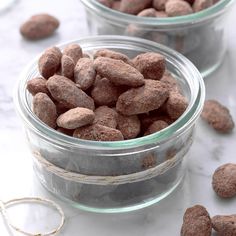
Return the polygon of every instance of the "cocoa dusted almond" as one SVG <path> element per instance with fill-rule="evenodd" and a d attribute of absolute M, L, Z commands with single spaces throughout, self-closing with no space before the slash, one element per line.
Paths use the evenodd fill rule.
<path fill-rule="evenodd" d="M 35 77 L 37 78 L 32 79 L 27 82 L 27 90 L 33 95 L 35 95 L 40 92 L 44 93 L 49 94 L 49 92 L 46 86 L 46 80 L 44 78 L 40 77 Z"/>
<path fill-rule="evenodd" d="M 124 139 L 131 139 L 135 138 L 139 135 L 141 128 L 141 126 L 140 121 L 137 115 L 126 116 L 119 114 L 118 113 L 117 124 L 117 129 L 120 130 L 124 137 Z"/>
<path fill-rule="evenodd" d="M 224 106 L 217 101 L 215 100 L 206 100 L 204 106 L 201 116 L 202 118 L 217 131 L 221 133 L 227 133 L 231 132 L 234 128 L 234 122 L 229 110 L 229 109 Z"/>
<path fill-rule="evenodd" d="M 194 13 L 193 12 L 191 5 L 186 1 L 176 0 L 169 0 L 171 1 L 167 1 L 165 5 L 165 10 L 168 16 L 171 17 L 181 16 L 186 15 Z"/>
<path fill-rule="evenodd" d="M 162 54 L 151 52 L 147 52 L 149 53 L 144 53 L 137 56 L 133 59 L 134 66 L 142 73 L 145 79 L 147 79 L 160 80 L 162 77 L 165 71 L 165 68 L 166 64 L 164 56 L 160 55 Z"/>
<path fill-rule="evenodd" d="M 124 85 L 132 87 L 138 87 L 143 85 L 144 83 L 144 78 L 143 76 L 138 70 L 131 66 L 120 60 L 117 60 L 105 57 L 99 57 L 95 59 L 94 63 L 94 67 L 98 74 L 108 79 L 113 83 L 116 85 Z"/>
<path fill-rule="evenodd" d="M 213 175 L 212 182 L 212 184 L 213 188 L 217 195 L 223 198 L 230 198 L 236 196 L 236 164 L 230 163 L 226 164 L 225 164 L 216 169 L 216 170 Z"/>
<path fill-rule="evenodd" d="M 132 65 L 132 63 L 130 59 L 125 55 L 121 53 L 113 51 L 114 50 L 104 49 L 100 49 L 99 51 L 98 49 L 94 55 L 95 60 L 98 57 L 107 57 L 112 59 L 121 60 L 126 63 Z"/>
<path fill-rule="evenodd" d="M 145 84 L 141 87 L 137 88 L 133 88 L 127 91 L 120 95 L 117 102 L 116 107 L 117 111 L 124 115 L 132 115 L 144 113 L 160 108 L 162 106 L 169 96 L 169 91 L 163 83 L 159 81 L 153 80 L 145 80 Z"/>
<path fill-rule="evenodd" d="M 232 214 L 234 215 L 218 215 L 213 217 L 212 220 L 213 227 L 216 232 L 220 235 L 225 236 L 235 236 L 236 234 L 236 214 Z"/>
<path fill-rule="evenodd" d="M 69 108 L 83 107 L 89 109 L 94 110 L 94 103 L 93 99 L 80 89 L 81 88 L 76 87 L 75 83 L 65 77 L 59 75 L 55 75 L 51 77 L 50 77 L 47 82 L 47 87 L 51 94 L 54 99 L 60 103 L 64 105 L 64 107 Z"/>
<path fill-rule="evenodd" d="M 80 59 L 79 59 L 75 67 L 74 72 L 74 77 L 75 83 L 79 85 L 79 86 L 82 90 L 86 90 L 92 86 L 95 80 L 96 74 L 96 72 L 93 66 L 93 60 L 89 58 L 82 58 Z"/>
<path fill-rule="evenodd" d="M 67 129 L 75 129 L 93 123 L 95 116 L 93 111 L 89 109 L 80 107 L 76 107 L 78 108 L 71 109 L 68 111 L 60 115 L 57 119 L 57 125 L 60 127 Z"/>
<path fill-rule="evenodd" d="M 20 33 L 26 38 L 30 40 L 36 40 L 48 37 L 48 36 L 52 35 L 59 26 L 60 24 L 59 20 L 53 16 L 48 14 L 40 14 L 30 17 L 25 23 L 24 22 L 20 28 Z"/>
<path fill-rule="evenodd" d="M 70 57 L 73 59 L 75 66 L 76 64 L 80 58 L 84 57 L 83 56 L 82 47 L 81 49 L 80 45 L 76 44 L 70 44 L 66 46 L 63 51 L 63 55 L 65 55 Z"/>
<path fill-rule="evenodd" d="M 124 139 L 122 134 L 119 130 L 115 129 L 105 126 L 97 124 L 93 124 L 93 125 L 81 127 L 81 128 L 76 129 L 73 135 L 75 137 L 87 140 L 102 141 L 120 141 Z"/>
<path fill-rule="evenodd" d="M 107 106 L 101 106 L 95 109 L 95 117 L 94 124 L 97 124 L 105 126 L 116 129 L 117 125 L 117 118 L 118 114 L 117 113 L 114 109 L 110 108 Z"/>
<path fill-rule="evenodd" d="M 33 111 L 38 118 L 47 125 L 52 128 L 56 128 L 56 126 L 57 112 L 56 107 L 52 100 L 51 100 L 47 94 L 43 93 L 40 92 L 35 95 L 33 99 Z"/>
<path fill-rule="evenodd" d="M 187 209 L 184 215 L 183 220 L 183 224 L 181 230 L 181 236 L 211 236 L 212 228 L 211 218 L 210 218 L 209 214 L 206 209 L 206 208 L 200 205 L 196 205 L 192 207 Z"/>

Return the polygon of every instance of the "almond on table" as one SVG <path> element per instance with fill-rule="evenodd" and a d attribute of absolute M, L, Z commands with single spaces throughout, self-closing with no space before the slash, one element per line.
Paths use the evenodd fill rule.
<path fill-rule="evenodd" d="M 187 209 L 184 215 L 183 220 L 183 224 L 181 230 L 181 236 L 192 236 L 196 235 L 201 236 L 211 236 L 212 228 L 211 218 L 210 218 L 209 214 L 206 209 L 206 208 L 200 205 L 196 205 L 192 207 Z"/>
<path fill-rule="evenodd" d="M 234 128 L 234 122 L 229 110 L 229 109 L 224 106 L 217 101 L 215 100 L 206 100 L 204 106 L 201 116 L 202 118 L 203 119 L 217 131 L 221 133 L 227 133 L 231 132 Z"/>
<path fill-rule="evenodd" d="M 236 235 L 236 214 L 232 214 L 234 215 L 217 215 L 212 218 L 212 222 L 214 230 L 220 235 L 225 236 L 232 236 Z"/>
<path fill-rule="evenodd" d="M 216 170 L 213 175 L 212 182 L 212 186 L 217 195 L 223 198 L 230 198 L 236 196 L 236 164 L 230 163 L 226 164 L 225 164 L 216 169 Z"/>
<path fill-rule="evenodd" d="M 60 24 L 59 20 L 55 17 L 51 15 L 47 14 L 36 14 L 38 15 L 34 15 L 31 17 L 24 23 L 22 25 L 20 28 L 20 33 L 26 38 L 30 40 L 37 40 L 42 39 L 48 37 L 54 33 L 59 26 Z"/>

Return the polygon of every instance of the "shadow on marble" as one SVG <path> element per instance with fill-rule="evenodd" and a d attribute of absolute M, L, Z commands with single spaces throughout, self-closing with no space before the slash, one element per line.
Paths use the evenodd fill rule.
<path fill-rule="evenodd" d="M 55 45 L 59 43 L 61 39 L 61 36 L 59 32 L 55 32 L 54 34 L 47 38 L 33 41 L 32 40 L 28 40 L 22 37 L 21 37 L 20 41 L 20 45 L 23 51 L 24 50 L 29 50 L 30 48 L 30 52 L 33 54 L 38 54 L 40 50 L 41 51 L 42 51 L 47 48 Z"/>
<path fill-rule="evenodd" d="M 116 236 L 121 235 L 126 236 L 154 236 L 153 232 L 163 233 L 162 235 L 173 235 L 180 231 L 182 223 L 182 218 L 185 210 L 190 204 L 189 186 L 188 175 L 172 194 L 158 203 L 150 207 L 132 212 L 128 213 L 105 214 L 91 213 L 82 211 L 74 208 L 58 199 L 46 190 L 44 188 L 39 182 L 36 176 L 33 177 L 33 194 L 43 196 L 53 200 L 60 204 L 65 211 L 67 222 L 63 231 L 66 235 L 75 236 L 79 235 L 83 236 L 87 235 L 92 236 L 98 235 L 109 236 L 109 235 Z M 78 232 L 76 234 L 75 228 L 78 228 Z M 89 225 L 92 226 L 88 228 L 84 225 Z M 171 228 L 167 226 L 171 223 Z"/>

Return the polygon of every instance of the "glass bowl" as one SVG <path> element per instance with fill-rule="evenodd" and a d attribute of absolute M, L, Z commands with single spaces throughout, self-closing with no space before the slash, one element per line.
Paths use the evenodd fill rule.
<path fill-rule="evenodd" d="M 77 43 L 81 45 L 83 51 L 91 55 L 94 51 L 103 48 L 113 49 L 127 55 L 131 58 L 141 53 L 150 51 L 162 53 L 166 58 L 168 70 L 175 76 L 182 91 L 188 100 L 189 106 L 182 116 L 174 123 L 161 131 L 151 135 L 126 141 L 106 142 L 87 141 L 67 136 L 48 127 L 35 116 L 31 108 L 32 97 L 26 90 L 27 81 L 38 76 L 37 62 L 38 58 L 31 63 L 22 74 L 17 89 L 15 100 L 17 110 L 24 123 L 26 136 L 33 158 L 33 164 L 37 175 L 44 186 L 50 191 L 78 208 L 95 212 L 121 212 L 135 210 L 148 206 L 161 200 L 173 191 L 181 181 L 185 173 L 185 157 L 193 141 L 194 125 L 201 112 L 205 96 L 204 84 L 201 75 L 192 63 L 182 55 L 166 47 L 150 41 L 142 39 L 122 36 L 97 36 L 78 40 L 59 45 L 61 49 L 70 43 Z"/>
<path fill-rule="evenodd" d="M 226 52 L 226 34 L 225 25 L 228 14 L 234 0 L 221 0 L 211 7 L 200 12 L 188 15 L 176 17 L 159 18 L 143 17 L 127 14 L 113 10 L 101 4 L 96 0 L 81 0 L 81 1 L 85 7 L 89 31 L 93 35 L 102 35 L 109 34 L 135 36 L 154 41 L 165 45 L 181 53 L 194 63 L 203 76 L 206 76 L 213 72 L 221 63 Z"/>

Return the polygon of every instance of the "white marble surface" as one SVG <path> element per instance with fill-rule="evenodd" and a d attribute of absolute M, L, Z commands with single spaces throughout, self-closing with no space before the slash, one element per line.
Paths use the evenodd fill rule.
<path fill-rule="evenodd" d="M 46 197 L 54 200 L 62 206 L 66 215 L 66 224 L 60 236 L 93 236 L 97 235 L 110 236 L 154 236 L 158 235 L 165 236 L 172 236 L 179 235 L 183 213 L 186 208 L 197 203 L 205 205 L 208 209 L 211 215 L 236 213 L 236 199 L 224 201 L 216 197 L 211 187 L 211 176 L 214 170 L 221 164 L 228 162 L 235 162 L 236 131 L 230 135 L 220 135 L 210 129 L 200 120 L 197 126 L 197 136 L 193 145 L 188 163 L 188 174 L 182 186 L 166 199 L 154 206 L 133 213 L 104 215 L 84 212 L 73 208 L 63 203 L 46 192 L 35 177 L 31 167 L 31 158 L 24 140 L 24 136 L 20 122 L 14 111 L 12 93 L 21 71 L 25 65 L 46 47 L 55 44 L 87 35 L 85 17 L 81 4 L 76 0 L 42 0 L 38 1 L 26 0 L 18 0 L 13 7 L 4 12 L 0 13 L 0 134 L 0 199 L 7 200 L 15 197 L 32 196 Z M 228 53 L 222 66 L 211 76 L 206 81 L 207 97 L 219 99 L 223 103 L 229 107 L 236 121 L 236 69 L 235 65 L 236 57 L 236 31 L 232 30 L 236 19 L 233 13 L 228 21 L 229 34 L 228 41 Z M 19 34 L 19 26 L 28 16 L 41 12 L 48 12 L 58 17 L 62 23 L 60 29 L 53 37 L 36 43 L 25 41 Z M 24 205 L 10 211 L 17 224 L 29 230 L 38 229 L 48 229 L 58 222 L 57 215 L 51 210 L 49 211 L 42 207 Z M 0 236 L 13 235 L 6 228 L 0 216 Z"/>

